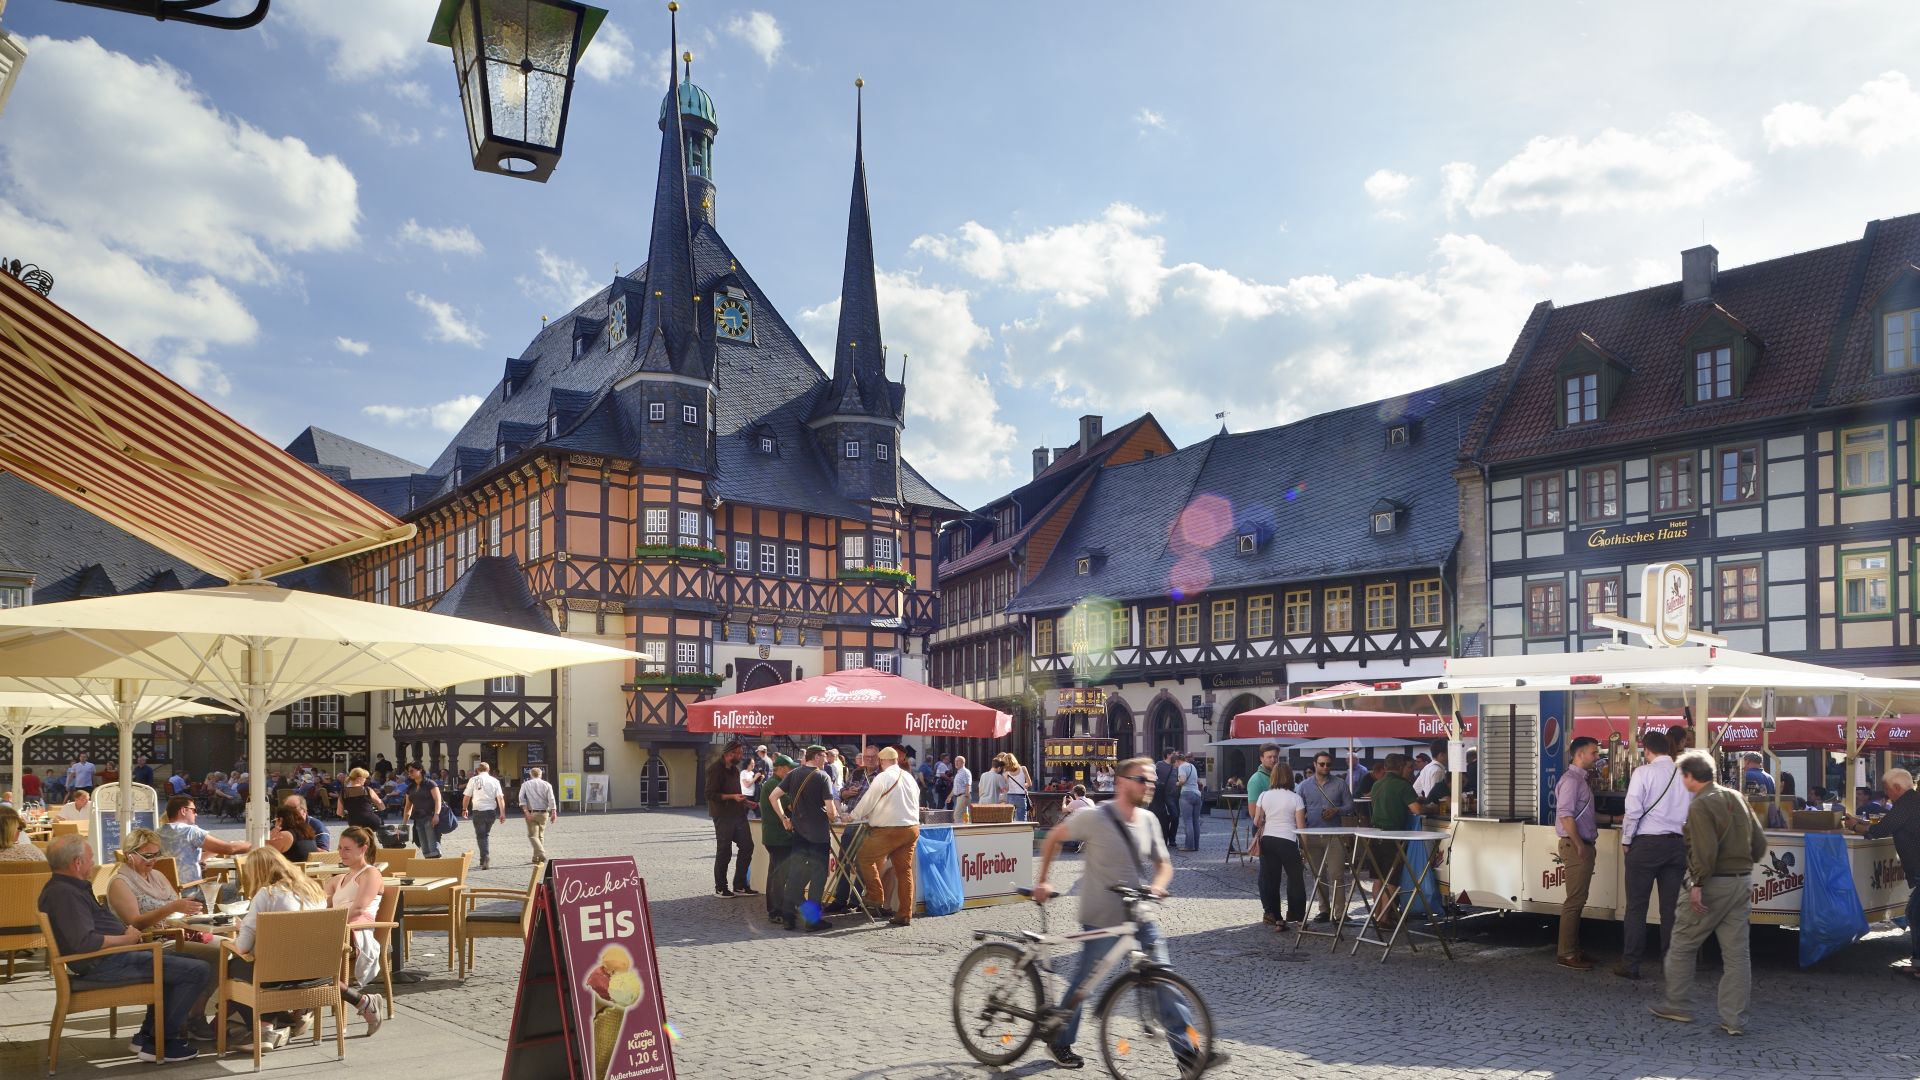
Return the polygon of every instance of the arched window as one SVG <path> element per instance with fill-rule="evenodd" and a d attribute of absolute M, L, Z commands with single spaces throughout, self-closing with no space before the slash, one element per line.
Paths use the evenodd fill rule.
<path fill-rule="evenodd" d="M 667 807 L 669 796 L 669 771 L 663 758 L 652 754 L 641 770 L 640 779 L 640 804 L 650 808 Z"/>
<path fill-rule="evenodd" d="M 1151 714 L 1152 756 L 1157 760 L 1163 757 L 1168 751 L 1185 749 L 1185 726 L 1182 713 L 1177 704 L 1170 699 L 1163 699 L 1154 705 Z"/>
<path fill-rule="evenodd" d="M 1107 730 L 1106 734 L 1117 741 L 1117 758 L 1123 760 L 1137 756 L 1134 718 L 1126 704 L 1116 697 L 1109 699 L 1106 718 Z"/>

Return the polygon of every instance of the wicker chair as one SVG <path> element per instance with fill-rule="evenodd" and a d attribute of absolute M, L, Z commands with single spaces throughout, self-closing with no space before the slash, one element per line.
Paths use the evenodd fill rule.
<path fill-rule="evenodd" d="M 85 820 L 75 821 L 57 820 L 52 827 L 52 835 L 54 839 L 67 835 L 88 835 L 88 824 Z"/>
<path fill-rule="evenodd" d="M 14 871 L 0 877 L 0 952 L 6 956 L 5 981 L 11 982 L 16 951 L 41 948 L 47 943 L 38 925 L 38 898 L 52 876 L 45 863 L 6 864 L 27 867 L 29 872 Z"/>
<path fill-rule="evenodd" d="M 479 937 L 516 937 L 524 940 L 529 932 L 534 899 L 544 871 L 544 865 L 535 864 L 527 888 L 521 891 L 480 887 L 463 890 L 459 907 L 461 924 L 459 934 L 462 943 L 460 975 L 463 979 L 474 965 L 474 938 Z"/>
<path fill-rule="evenodd" d="M 227 1046 L 227 1016 L 230 1003 L 246 1004 L 252 1011 L 253 1061 L 255 1072 L 260 1067 L 263 1012 L 331 1009 L 336 1022 L 336 1056 L 343 1059 L 346 1009 L 338 981 L 347 948 L 347 909 L 330 907 L 303 911 L 261 913 L 256 917 L 254 954 L 241 953 L 233 939 L 222 939 L 216 975 L 219 1005 L 216 1013 L 217 1053 L 224 1056 Z M 253 964 L 248 975 L 229 974 L 229 962 L 235 957 Z M 322 1024 L 317 1019 L 312 1028 L 313 1044 L 319 1044 Z"/>
<path fill-rule="evenodd" d="M 375 861 L 385 864 L 386 869 L 382 871 L 384 877 L 406 876 L 411 873 L 410 864 L 418 855 L 418 849 L 413 847 L 389 848 L 377 848 L 370 857 L 370 861 Z"/>
<path fill-rule="evenodd" d="M 348 930 L 369 929 L 373 931 L 381 954 L 381 975 L 384 987 L 387 1018 L 392 1019 L 394 1003 L 392 976 L 391 934 L 397 923 L 395 917 L 401 893 L 396 889 L 384 889 L 377 910 L 377 921 L 350 923 Z"/>
<path fill-rule="evenodd" d="M 96 901 L 105 904 L 110 882 L 123 864 L 117 862 L 98 865 L 94 868 L 91 878 L 91 888 Z"/>
<path fill-rule="evenodd" d="M 306 862 L 311 865 L 338 865 L 342 862 L 339 851 L 315 851 L 308 855 Z"/>
<path fill-rule="evenodd" d="M 85 953 L 62 955 L 46 915 L 36 910 L 38 929 L 44 941 L 56 991 L 56 999 L 48 1041 L 48 1074 L 53 1075 L 56 1069 L 61 1030 L 68 1015 L 77 1012 L 109 1009 L 109 1038 L 117 1038 L 117 1011 L 119 1007 L 149 1007 L 154 1010 L 156 1047 L 164 1043 L 163 1020 L 164 1015 L 162 951 L 166 943 L 157 941 L 105 948 Z M 117 984 L 89 982 L 84 976 L 69 973 L 67 964 L 109 956 L 143 951 L 151 953 L 152 980 Z M 164 1060 L 164 1054 L 156 1054 L 157 1059 Z"/>
<path fill-rule="evenodd" d="M 405 926 L 407 952 L 411 953 L 411 935 L 415 932 L 445 932 L 448 936 L 447 968 L 452 971 L 460 946 L 458 901 L 464 888 L 472 851 L 456 856 L 411 860 L 404 875 L 419 878 L 453 878 L 454 884 L 437 889 L 411 892 L 406 897 Z M 399 877 L 398 872 L 386 876 Z"/>
<path fill-rule="evenodd" d="M 42 860 L 9 860 L 0 863 L 0 877 L 13 874 L 43 874 L 49 872 L 49 864 Z"/>

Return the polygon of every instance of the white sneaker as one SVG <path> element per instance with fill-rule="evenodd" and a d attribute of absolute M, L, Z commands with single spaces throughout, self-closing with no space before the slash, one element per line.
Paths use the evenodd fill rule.
<path fill-rule="evenodd" d="M 359 1009 L 360 1014 L 368 1026 L 367 1032 L 369 1036 L 376 1034 L 383 1022 L 382 1010 L 383 1000 L 379 994 L 364 994 Z"/>

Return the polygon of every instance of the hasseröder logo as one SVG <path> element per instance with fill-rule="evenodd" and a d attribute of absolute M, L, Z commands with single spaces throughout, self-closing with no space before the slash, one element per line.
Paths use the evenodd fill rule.
<path fill-rule="evenodd" d="M 814 704 L 864 703 L 880 702 L 884 700 L 884 692 L 874 688 L 862 688 L 849 691 L 841 689 L 837 686 L 829 684 L 818 694 L 807 697 L 807 703 Z"/>
<path fill-rule="evenodd" d="M 923 713 L 907 712 L 904 717 L 904 727 L 907 732 L 943 732 L 964 730 L 965 722 L 948 713 Z"/>
<path fill-rule="evenodd" d="M 1305 720 L 1286 718 L 1278 719 L 1263 719 L 1257 722 L 1257 732 L 1262 735 L 1305 734 L 1309 733 L 1309 724 Z"/>
<path fill-rule="evenodd" d="M 983 880 L 991 875 L 1015 874 L 1019 865 L 1019 856 L 1002 853 L 983 854 L 963 855 L 960 861 L 963 881 L 976 881 Z"/>
<path fill-rule="evenodd" d="M 742 730 L 771 727 L 775 719 L 773 715 L 752 710 L 731 709 L 724 712 L 715 712 L 714 723 L 716 729 L 731 730 Z"/>

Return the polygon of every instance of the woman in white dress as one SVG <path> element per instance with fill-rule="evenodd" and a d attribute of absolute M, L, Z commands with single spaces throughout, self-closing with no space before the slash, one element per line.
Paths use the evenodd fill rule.
<path fill-rule="evenodd" d="M 367 861 L 375 842 L 372 833 L 362 826 L 351 826 L 341 833 L 338 849 L 344 871 L 328 880 L 324 890 L 330 906 L 349 908 L 351 924 L 377 921 L 384 884 L 380 869 Z M 380 1011 L 382 1000 L 378 994 L 363 992 L 379 976 L 383 957 L 375 929 L 365 928 L 351 931 L 354 956 L 351 981 L 341 983 L 343 999 L 356 1007 L 367 1024 L 369 1035 L 375 1033 L 382 1023 Z"/>

